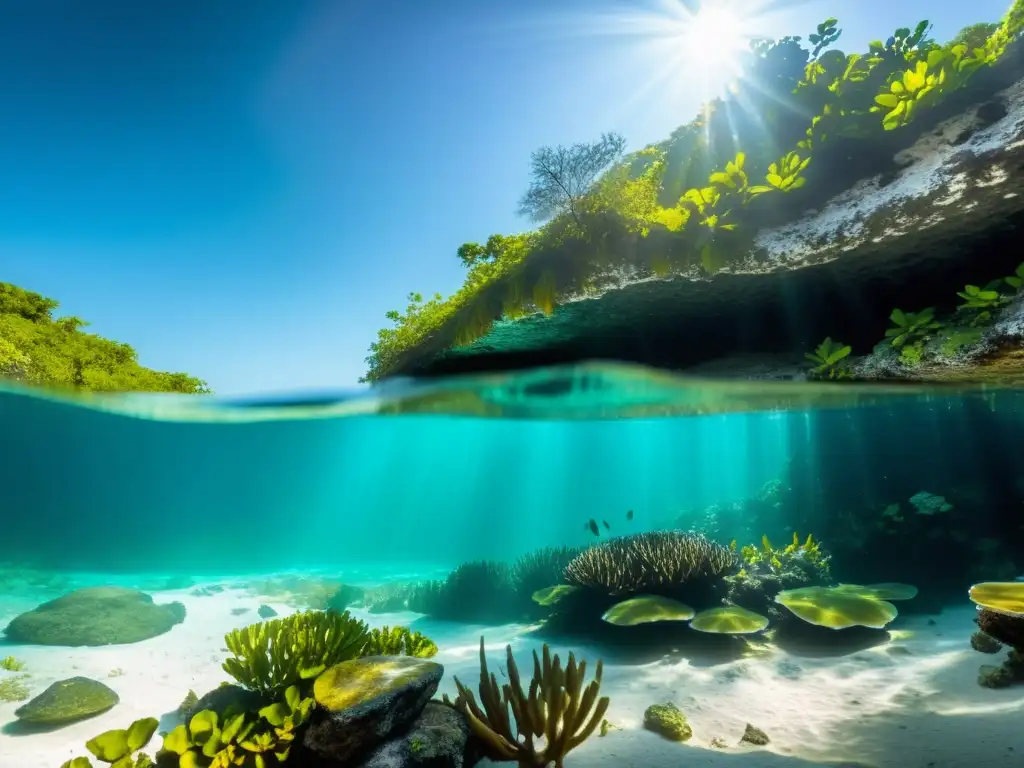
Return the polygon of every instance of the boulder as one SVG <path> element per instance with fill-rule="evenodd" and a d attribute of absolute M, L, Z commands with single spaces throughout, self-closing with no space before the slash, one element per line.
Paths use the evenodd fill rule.
<path fill-rule="evenodd" d="M 163 634 L 185 619 L 185 606 L 177 602 L 155 605 L 151 596 L 143 592 L 117 587 L 91 587 L 73 591 L 14 618 L 5 629 L 6 637 L 15 642 L 48 645 L 71 646 L 94 646 L 135 643 Z"/>
<path fill-rule="evenodd" d="M 347 765 L 399 734 L 403 733 L 420 714 L 436 690 L 443 674 L 443 666 L 435 662 L 404 656 L 372 656 L 343 662 L 325 671 L 314 683 L 314 696 L 318 705 L 303 738 L 304 746 L 328 765 Z"/>
<path fill-rule="evenodd" d="M 95 716 L 107 711 L 119 702 L 118 694 L 102 683 L 85 677 L 75 677 L 53 683 L 43 692 L 15 711 L 15 716 L 23 722 L 40 725 L 59 725 Z"/>
<path fill-rule="evenodd" d="M 357 768 L 466 768 L 475 764 L 478 758 L 477 750 L 465 717 L 452 707 L 436 701 L 430 701 L 408 731 L 382 744 L 359 764 Z"/>

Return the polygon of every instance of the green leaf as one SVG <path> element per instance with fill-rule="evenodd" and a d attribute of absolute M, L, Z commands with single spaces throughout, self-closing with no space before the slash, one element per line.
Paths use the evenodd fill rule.
<path fill-rule="evenodd" d="M 171 752 L 180 756 L 185 754 L 192 745 L 188 730 L 185 725 L 178 725 L 169 733 L 164 737 L 163 744 L 163 750 Z"/>
<path fill-rule="evenodd" d="M 62 764 L 61 768 L 94 768 L 88 758 L 82 757 L 76 757 Z"/>
<path fill-rule="evenodd" d="M 900 326 L 906 326 L 908 321 L 906 314 L 902 310 L 898 309 L 894 309 L 890 316 L 890 320 Z"/>
<path fill-rule="evenodd" d="M 278 727 L 283 725 L 286 717 L 291 713 L 286 703 L 278 702 L 259 709 L 259 716 L 266 720 L 272 725 Z"/>
<path fill-rule="evenodd" d="M 158 720 L 154 718 L 143 718 L 132 723 L 127 730 L 127 741 L 130 751 L 133 752 L 140 750 L 148 744 L 156 730 L 159 724 Z"/>
<path fill-rule="evenodd" d="M 245 722 L 245 713 L 240 713 L 230 718 L 226 718 L 224 727 L 221 734 L 221 741 L 225 744 L 233 743 L 239 735 Z"/>
<path fill-rule="evenodd" d="M 890 93 L 884 93 L 876 96 L 875 101 L 882 106 L 890 108 L 894 108 L 901 101 L 897 95 Z"/>
<path fill-rule="evenodd" d="M 128 732 L 122 728 L 102 733 L 87 742 L 85 747 L 102 762 L 112 763 L 131 752 L 128 741 Z"/>
<path fill-rule="evenodd" d="M 179 761 L 179 768 L 203 768 L 204 764 L 199 755 L 196 751 L 189 750 L 180 756 Z"/>

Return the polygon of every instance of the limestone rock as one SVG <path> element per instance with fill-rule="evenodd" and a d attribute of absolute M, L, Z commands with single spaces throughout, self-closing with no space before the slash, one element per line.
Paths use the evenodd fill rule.
<path fill-rule="evenodd" d="M 432 700 L 426 706 L 419 717 L 405 733 L 384 743 L 358 764 L 359 768 L 467 768 L 475 764 L 478 758 L 476 747 L 465 718 L 452 707 Z"/>
<path fill-rule="evenodd" d="M 135 590 L 116 587 L 90 587 L 76 590 L 18 616 L 9 623 L 4 633 L 13 641 L 34 644 L 68 646 L 93 646 L 134 643 L 163 634 L 185 619 L 185 606 L 177 602 L 157 606 L 148 594 Z"/>
<path fill-rule="evenodd" d="M 314 695 L 318 706 L 304 736 L 303 745 L 326 763 L 349 765 L 352 760 L 367 753 L 406 729 L 419 716 L 437 688 L 443 673 L 443 666 L 435 662 L 410 657 L 373 656 L 343 662 L 325 671 L 314 683 Z"/>
<path fill-rule="evenodd" d="M 97 681 L 83 677 L 75 677 L 54 683 L 43 692 L 15 711 L 15 716 L 25 722 L 42 725 L 54 725 L 72 722 L 94 716 L 107 711 L 119 702 L 119 697 L 112 689 Z"/>

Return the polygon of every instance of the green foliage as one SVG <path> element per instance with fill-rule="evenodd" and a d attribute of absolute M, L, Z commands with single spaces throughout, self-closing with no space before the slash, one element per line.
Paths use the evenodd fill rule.
<path fill-rule="evenodd" d="M 765 570 L 778 574 L 792 569 L 795 563 L 799 562 L 827 574 L 829 558 L 812 535 L 808 534 L 807 538 L 802 544 L 798 534 L 793 532 L 791 543 L 781 549 L 776 549 L 766 535 L 762 536 L 761 546 L 747 545 L 740 549 L 740 556 L 746 568 Z M 734 551 L 736 542 L 732 542 L 731 547 Z"/>
<path fill-rule="evenodd" d="M 959 311 L 965 311 L 974 315 L 970 325 L 977 326 L 988 323 L 992 317 L 992 312 L 998 310 L 1009 303 L 1009 297 L 1002 295 L 999 289 L 1003 281 L 997 279 L 983 288 L 973 285 L 967 285 L 964 291 L 957 293 L 965 301 L 957 307 Z"/>
<path fill-rule="evenodd" d="M 806 358 L 816 365 L 810 370 L 814 376 L 823 378 L 832 379 L 847 378 L 850 374 L 849 369 L 841 363 L 851 354 L 852 348 L 833 341 L 829 336 L 816 348 L 815 352 L 806 354 Z"/>
<path fill-rule="evenodd" d="M 176 757 L 179 768 L 228 768 L 235 765 L 244 768 L 264 768 L 286 762 L 299 731 L 308 721 L 314 705 L 314 698 L 302 698 L 299 688 L 293 685 L 285 690 L 282 699 L 259 710 L 254 717 L 251 713 L 229 710 L 221 714 L 211 710 L 204 710 L 194 715 L 189 722 L 178 726 L 165 736 L 162 747 L 157 756 L 162 765 L 170 757 Z"/>
<path fill-rule="evenodd" d="M 6 283 L 0 283 L 0 377 L 10 377 L 32 384 L 63 388 L 105 391 L 144 391 L 194 393 L 210 392 L 205 382 L 185 374 L 157 372 L 139 365 L 135 351 L 130 345 L 82 332 L 87 323 L 78 317 L 52 318 L 59 302 Z"/>
<path fill-rule="evenodd" d="M 461 564 L 442 581 L 427 582 L 417 586 L 408 601 L 409 609 L 438 619 L 470 623 L 495 621 L 499 622 L 510 621 L 515 618 L 514 597 L 510 569 L 505 563 L 493 561 L 476 561 Z"/>
<path fill-rule="evenodd" d="M 0 668 L 1 668 L 7 671 L 20 671 L 25 667 L 24 663 L 14 657 L 9 655 L 0 660 Z"/>
<path fill-rule="evenodd" d="M 1004 278 L 1004 281 L 1013 289 L 1015 293 L 1019 293 L 1024 283 L 1024 261 L 1017 268 L 1014 275 Z"/>
<path fill-rule="evenodd" d="M 537 150 L 531 161 L 532 182 L 520 211 L 547 224 L 535 232 L 463 245 L 457 255 L 469 268 L 463 288 L 447 299 L 411 303 L 406 313 L 387 313 L 395 327 L 382 329 L 369 351 L 367 380 L 375 380 L 400 367 L 408 351 L 422 344 L 438 348 L 469 344 L 484 335 L 499 317 L 512 320 L 537 311 L 552 313 L 561 295 L 590 291 L 593 279 L 621 260 L 632 259 L 643 239 L 657 238 L 641 265 L 657 277 L 697 267 L 712 275 L 748 253 L 752 234 L 743 225 L 767 193 L 798 191 L 806 185 L 805 172 L 819 148 L 836 137 L 867 138 L 902 127 L 964 85 L 981 68 L 996 63 L 1024 26 L 1024 2 L 1018 0 L 996 28 L 975 28 L 943 46 L 929 37 L 929 21 L 898 29 L 886 40 L 873 41 L 866 52 L 847 54 L 831 47 L 842 35 L 836 19 L 827 19 L 808 37 L 809 49 L 795 36 L 753 44 L 742 76 L 729 96 L 709 102 L 694 121 L 676 130 L 668 140 L 615 161 L 625 144 L 619 136 L 609 133 L 593 144 Z M 547 266 L 554 262 L 563 263 L 560 273 Z M 764 177 L 764 183 L 749 185 L 749 179 Z"/>
<path fill-rule="evenodd" d="M 110 764 L 114 768 L 149 768 L 155 764 L 147 754 L 138 752 L 149 743 L 158 726 L 158 720 L 154 718 L 145 718 L 133 722 L 127 729 L 118 729 L 107 731 L 98 735 L 86 743 L 87 749 L 101 762 Z M 85 757 L 77 757 L 64 763 L 61 768 L 93 768 L 90 760 Z"/>
<path fill-rule="evenodd" d="M 885 336 L 892 339 L 891 343 L 895 347 L 900 348 L 906 345 L 913 345 L 926 340 L 936 331 L 941 329 L 941 324 L 934 319 L 935 310 L 933 306 L 916 313 L 906 312 L 896 308 L 889 317 L 894 325 L 886 330 Z"/>
<path fill-rule="evenodd" d="M 367 643 L 360 655 L 365 656 L 393 656 L 402 655 L 420 658 L 430 658 L 436 655 L 438 651 L 437 645 L 431 640 L 418 632 L 414 632 L 405 627 L 397 627 L 391 628 L 385 627 L 371 630 Z"/>
<path fill-rule="evenodd" d="M 29 690 L 23 681 L 28 679 L 29 675 L 20 675 L 0 680 L 0 702 L 14 702 L 23 701 L 29 698 Z"/>
<path fill-rule="evenodd" d="M 347 613 L 309 611 L 251 625 L 225 634 L 225 644 L 233 656 L 224 662 L 223 669 L 245 687 L 262 692 L 275 691 L 317 676 L 326 668 L 359 655 L 368 638 L 367 626 Z"/>

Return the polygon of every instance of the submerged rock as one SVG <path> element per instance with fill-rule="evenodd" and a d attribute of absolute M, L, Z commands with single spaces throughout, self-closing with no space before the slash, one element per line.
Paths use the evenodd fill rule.
<path fill-rule="evenodd" d="M 644 727 L 649 730 L 673 741 L 688 741 L 692 736 L 692 729 L 682 711 L 672 703 L 649 706 L 644 714 Z"/>
<path fill-rule="evenodd" d="M 740 740 L 741 744 L 749 744 L 757 746 L 765 746 L 771 741 L 765 732 L 748 723 L 746 726 L 744 733 Z"/>
<path fill-rule="evenodd" d="M 15 711 L 15 716 L 24 722 L 42 725 L 55 725 L 72 722 L 98 715 L 109 710 L 119 702 L 118 694 L 102 683 L 85 677 L 76 677 L 54 683 L 43 692 Z"/>
<path fill-rule="evenodd" d="M 372 656 L 343 662 L 325 671 L 314 683 L 314 695 L 318 706 L 303 738 L 304 747 L 330 764 L 345 764 L 379 746 L 384 742 L 405 730 L 423 711 L 427 703 L 436 691 L 444 670 L 443 666 L 434 662 L 410 657 Z"/>
<path fill-rule="evenodd" d="M 116 587 L 93 587 L 76 590 L 18 616 L 10 622 L 5 631 L 9 640 L 25 643 L 67 646 L 93 646 L 134 643 L 163 634 L 185 619 L 185 606 L 177 602 L 157 606 L 148 594 L 135 590 Z"/>
<path fill-rule="evenodd" d="M 427 703 L 420 716 L 405 733 L 384 743 L 358 764 L 359 768 L 465 768 L 475 764 L 477 756 L 468 724 L 463 716 L 452 707 L 435 701 Z"/>
<path fill-rule="evenodd" d="M 264 604 L 261 604 L 258 609 L 257 612 L 260 617 L 266 619 L 275 617 L 279 614 L 277 611 L 268 605 Z"/>

